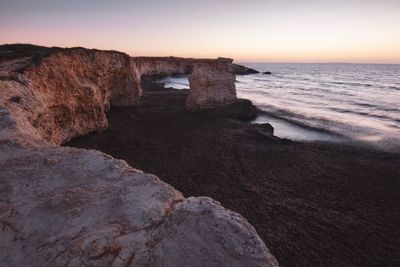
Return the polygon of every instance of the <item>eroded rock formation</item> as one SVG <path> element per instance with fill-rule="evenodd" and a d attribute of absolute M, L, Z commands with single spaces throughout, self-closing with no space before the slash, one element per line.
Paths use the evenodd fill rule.
<path fill-rule="evenodd" d="M 73 49 L 52 54 L 45 58 L 36 66 L 30 58 L 3 63 L 0 67 L 0 250 L 0 263 L 5 266 L 211 266 L 278 266 L 276 261 L 250 224 L 238 214 L 225 209 L 218 203 L 208 198 L 184 198 L 179 192 L 156 177 L 132 168 L 124 162 L 97 151 L 56 146 L 72 137 L 103 129 L 107 126 L 105 112 L 111 105 L 135 105 L 140 92 L 129 56 L 121 53 Z"/>
<path fill-rule="evenodd" d="M 130 69 L 130 59 L 128 55 L 122 53 L 80 49 L 74 49 L 52 54 L 48 58 L 44 58 L 37 67 L 28 57 L 21 69 L 17 69 L 7 72 L 3 69 L 2 95 L 5 107 L 15 116 L 20 116 L 22 120 L 16 120 L 16 124 L 24 122 L 24 128 L 29 129 L 30 134 L 55 144 L 59 144 L 66 141 L 75 136 L 107 128 L 107 123 L 105 112 L 110 109 L 110 104 L 118 106 L 136 105 L 139 97 L 139 92 Z M 13 97 L 20 97 L 19 104 L 11 101 Z"/>
<path fill-rule="evenodd" d="M 29 128 L 30 134 L 55 144 L 63 143 L 76 136 L 107 128 L 105 112 L 109 110 L 110 105 L 119 106 L 132 106 L 138 104 L 141 94 L 141 76 L 146 75 L 161 75 L 190 74 L 190 79 L 191 92 L 187 100 L 186 106 L 188 110 L 197 110 L 213 108 L 232 103 L 237 100 L 236 95 L 234 68 L 231 59 L 220 58 L 216 60 L 204 59 L 187 59 L 171 57 L 159 58 L 144 57 L 132 58 L 123 53 L 76 48 L 54 53 L 42 59 L 37 65 L 32 58 L 3 63 L 1 69 L 2 88 L 4 99 L 11 100 L 16 97 L 20 99 L 18 105 L 9 105 L 10 101 L 5 102 L 13 116 L 23 114 L 24 128 Z"/>
<path fill-rule="evenodd" d="M 232 64 L 233 60 L 226 58 L 219 58 L 215 60 L 205 59 L 199 59 L 167 57 L 161 58 L 140 57 L 131 59 L 135 78 L 139 81 L 141 76 L 146 75 L 180 75 L 185 74 L 189 75 L 190 89 L 190 94 L 186 103 L 187 110 L 200 110 L 213 108 L 232 103 L 236 101 L 235 72 L 237 69 L 236 65 Z"/>
<path fill-rule="evenodd" d="M 229 72 L 230 62 L 217 61 L 211 64 L 200 62 L 194 64 L 192 73 L 189 77 L 190 90 L 188 98 L 186 102 L 186 108 L 189 110 L 195 110 L 211 108 L 232 103 L 237 100 L 235 82 L 235 75 Z"/>
<path fill-rule="evenodd" d="M 0 147 L 0 171 L 1 197 L 0 202 L 1 234 L 0 259 L 3 266 L 187 266 L 275 266 L 275 261 L 253 228 L 240 215 L 224 209 L 220 204 L 208 198 L 192 198 L 184 199 L 181 194 L 154 176 L 143 173 L 128 166 L 125 162 L 114 159 L 100 152 L 60 147 L 44 147 L 33 149 L 2 143 Z"/>

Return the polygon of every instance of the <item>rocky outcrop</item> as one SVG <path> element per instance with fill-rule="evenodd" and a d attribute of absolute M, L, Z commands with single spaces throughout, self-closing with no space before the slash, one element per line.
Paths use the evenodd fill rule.
<path fill-rule="evenodd" d="M 10 112 L 17 114 L 24 114 L 25 125 L 32 134 L 53 144 L 59 144 L 67 141 L 76 136 L 107 128 L 106 112 L 112 106 L 130 106 L 139 104 L 142 91 L 141 86 L 141 77 L 147 75 L 161 75 L 190 74 L 189 78 L 191 90 L 185 106 L 189 110 L 201 110 L 214 108 L 233 103 L 237 101 L 233 60 L 225 58 L 212 59 L 187 59 L 171 57 L 158 58 L 144 57 L 131 58 L 127 55 L 122 53 L 109 51 L 89 50 L 81 48 L 73 48 L 52 53 L 41 59 L 37 65 L 32 58 L 26 58 L 17 64 L 6 63 L 2 65 L 0 78 L 4 81 L 2 87 L 7 106 L 15 97 L 20 98 L 18 105 L 10 105 Z"/>
<path fill-rule="evenodd" d="M 138 99 L 137 77 L 133 72 L 130 58 L 122 53 L 73 49 L 52 54 L 43 58 L 37 67 L 30 58 L 1 65 L 0 70 L 0 259 L 3 266 L 231 266 L 277 266 L 276 261 L 250 224 L 241 216 L 224 208 L 218 203 L 208 198 L 184 198 L 179 192 L 156 177 L 132 168 L 124 162 L 97 151 L 56 146 L 72 137 L 103 129 L 107 126 L 105 112 L 111 105 L 135 105 Z"/>
<path fill-rule="evenodd" d="M 160 76 L 190 74 L 189 78 L 190 86 L 190 94 L 186 103 L 187 110 L 197 110 L 215 108 L 223 105 L 230 104 L 236 101 L 235 74 L 236 67 L 232 64 L 233 60 L 228 58 L 219 58 L 215 60 L 209 59 L 200 59 L 168 57 L 161 58 L 142 57 L 132 58 L 131 61 L 135 75 L 136 80 L 140 81 L 142 76 Z"/>
<path fill-rule="evenodd" d="M 229 72 L 230 62 L 216 61 L 218 62 L 206 63 L 201 62 L 194 64 L 192 73 L 189 77 L 190 91 L 185 105 L 188 110 L 195 110 L 206 109 L 228 104 L 235 102 L 237 100 L 235 82 L 235 75 Z"/>
<path fill-rule="evenodd" d="M 52 147 L 28 148 L 3 142 L 0 147 L 0 230 L 0 259 L 3 266 L 202 266 L 276 266 L 276 262 L 254 230 L 240 215 L 224 209 L 220 204 L 208 198 L 185 198 L 170 186 L 162 182 L 156 177 L 131 168 L 123 161 L 116 160 L 100 152 L 62 147 Z"/>
<path fill-rule="evenodd" d="M 254 69 L 243 66 L 244 65 L 233 64 L 233 73 L 237 75 L 244 75 L 253 74 L 257 74 L 260 72 Z"/>
<path fill-rule="evenodd" d="M 59 144 L 68 140 L 75 136 L 86 134 L 90 132 L 107 128 L 105 112 L 109 110 L 110 104 L 120 106 L 135 105 L 139 97 L 137 86 L 133 79 L 130 69 L 130 57 L 122 53 L 80 49 L 72 49 L 52 54 L 46 58 L 42 59 L 41 63 L 37 66 L 28 58 L 23 66 L 23 70 L 7 72 L 3 70 L 2 95 L 5 107 L 15 116 L 23 116 L 26 128 L 34 135 L 54 144 Z M 11 101 L 13 97 L 20 97 L 19 104 Z M 17 120 L 18 124 L 23 120 Z"/>

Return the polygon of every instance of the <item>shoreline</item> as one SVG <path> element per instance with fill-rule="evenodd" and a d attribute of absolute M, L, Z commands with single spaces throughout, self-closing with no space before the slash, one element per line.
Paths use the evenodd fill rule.
<path fill-rule="evenodd" d="M 237 75 L 236 84 L 239 97 L 251 100 L 257 108 L 258 116 L 253 123 L 266 123 L 271 122 L 272 126 L 276 129 L 276 135 L 281 138 L 285 138 L 296 141 L 305 142 L 324 142 L 347 143 L 352 146 L 363 147 L 396 154 L 400 154 L 400 140 L 393 133 L 382 131 L 380 132 L 376 129 L 369 128 L 355 125 L 350 122 L 330 120 L 329 118 L 308 117 L 296 112 L 286 110 L 273 107 L 271 109 L 268 105 L 257 99 L 258 96 L 244 93 L 240 90 L 244 90 L 237 85 L 243 83 L 249 83 L 239 77 L 254 77 L 251 75 Z M 183 78 L 183 80 L 171 77 L 156 79 L 156 82 L 161 84 L 166 88 L 170 88 L 180 90 L 189 89 L 189 84 L 185 75 L 181 75 L 177 78 Z M 245 87 L 244 92 L 248 91 Z"/>
<path fill-rule="evenodd" d="M 50 264 L 63 265 L 119 266 L 136 265 L 174 266 L 179 265 L 206 265 L 211 261 L 214 265 L 278 266 L 277 261 L 256 232 L 255 228 L 242 216 L 225 208 L 218 202 L 208 197 L 195 197 L 185 198 L 183 194 L 154 175 L 135 169 L 125 161 L 116 159 L 99 151 L 60 146 L 75 137 L 105 130 L 109 126 L 106 114 L 110 107 L 129 107 L 126 114 L 143 109 L 135 109 L 141 99 L 141 78 L 150 73 L 193 73 L 195 82 L 207 77 L 214 86 L 194 86 L 184 108 L 190 110 L 206 107 L 217 107 L 231 115 L 235 115 L 233 107 L 240 108 L 251 107 L 249 101 L 236 101 L 232 74 L 226 71 L 232 67 L 230 59 L 217 59 L 204 62 L 160 58 L 150 59 L 135 59 L 123 53 L 75 48 L 47 54 L 38 53 L 29 57 L 0 64 L 0 125 L 0 166 L 1 186 L 2 243 L 0 254 L 6 266 L 22 266 L 32 264 L 42 266 Z M 206 101 L 192 95 L 196 92 L 203 96 L 207 92 Z M 132 125 L 129 118 L 126 125 Z M 249 109 L 248 116 L 254 113 Z"/>
<path fill-rule="evenodd" d="M 365 266 L 400 264 L 398 253 L 400 234 L 396 228 L 400 223 L 398 204 L 400 200 L 399 161 L 398 155 L 344 145 L 310 142 L 305 143 L 272 137 L 268 125 L 257 125 L 213 114 L 191 113 L 184 110 L 187 90 L 166 89 L 153 83 L 144 85 L 144 93 L 140 106 L 128 108 L 112 108 L 108 114 L 109 128 L 100 134 L 92 134 L 74 139 L 65 145 L 81 148 L 96 149 L 128 162 L 131 166 L 156 175 L 179 190 L 186 196 L 211 196 L 226 207 L 243 215 L 253 226 L 282 266 L 350 265 Z"/>

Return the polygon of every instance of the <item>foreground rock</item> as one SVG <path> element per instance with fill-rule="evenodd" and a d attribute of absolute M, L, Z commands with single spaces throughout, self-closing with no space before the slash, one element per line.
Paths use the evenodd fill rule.
<path fill-rule="evenodd" d="M 397 229 L 400 224 L 400 158 L 398 154 L 389 154 L 333 143 L 294 142 L 272 136 L 273 128 L 267 124 L 262 125 L 232 120 L 225 112 L 208 116 L 207 112 L 186 112 L 183 105 L 190 90 L 173 90 L 144 85 L 144 91 L 139 108 L 121 107 L 112 108 L 108 114 L 109 128 L 102 133 L 80 137 L 71 141 L 67 145 L 82 148 L 94 148 L 125 160 L 130 164 L 150 173 L 154 173 L 187 196 L 210 196 L 229 208 L 243 215 L 254 227 L 282 266 L 400 266 L 399 244 L 400 233 Z"/>
<path fill-rule="evenodd" d="M 224 208 L 218 203 L 208 198 L 184 198 L 179 192 L 156 177 L 132 168 L 124 162 L 97 151 L 59 147 L 58 145 L 76 136 L 104 129 L 108 124 L 104 113 L 112 105 L 123 106 L 135 103 L 139 94 L 135 90 L 135 75 L 129 72 L 130 60 L 126 55 L 114 52 L 90 51 L 83 49 L 77 49 L 54 53 L 40 60 L 38 66 L 29 58 L 20 62 L 7 62 L 1 66 L 0 93 L 0 259 L 3 266 L 259 266 L 278 266 L 276 261 L 251 225 L 241 216 Z"/>
<path fill-rule="evenodd" d="M 168 185 L 162 182 L 156 177 L 131 168 L 125 162 L 114 159 L 100 152 L 68 148 L 50 147 L 34 149 L 29 149 L 2 143 L 0 164 L 1 194 L 0 204 L 1 232 L 0 260 L 4 266 L 143 266 L 147 265 L 158 266 L 276 266 L 276 262 L 254 230 L 243 217 L 233 212 L 226 210 L 218 203 L 208 198 L 192 198 L 184 199 L 181 194 Z"/>

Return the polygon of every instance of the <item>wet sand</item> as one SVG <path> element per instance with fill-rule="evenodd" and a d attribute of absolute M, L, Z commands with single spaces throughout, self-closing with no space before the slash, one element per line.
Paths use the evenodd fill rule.
<path fill-rule="evenodd" d="M 164 89 L 157 85 L 149 83 L 144 86 L 145 90 L 140 107 L 112 108 L 108 114 L 109 128 L 102 133 L 77 138 L 65 145 L 77 147 L 96 149 L 125 160 L 134 167 L 156 175 L 179 190 L 186 196 L 209 196 L 221 202 L 225 207 L 241 213 L 251 223 L 282 266 L 400 266 L 400 156 L 346 145 L 323 143 L 300 143 L 269 136 L 267 125 L 257 125 L 213 114 L 190 113 L 183 109 L 188 90 Z"/>

